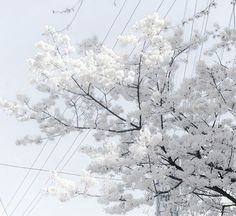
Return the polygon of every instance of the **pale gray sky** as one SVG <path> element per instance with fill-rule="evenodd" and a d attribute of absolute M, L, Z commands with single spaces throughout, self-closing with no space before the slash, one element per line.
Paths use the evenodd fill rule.
<path fill-rule="evenodd" d="M 0 77 L 0 96 L 9 99 L 13 99 L 17 93 L 25 93 L 36 100 L 37 95 L 29 84 L 30 78 L 26 59 L 34 55 L 36 51 L 34 45 L 41 37 L 45 25 L 50 25 L 54 26 L 58 29 L 62 29 L 70 22 L 72 14 L 53 14 L 51 10 L 61 10 L 72 7 L 78 0 L 9 0 L 7 1 L 0 1 L 0 24 L 1 28 L 0 41 L 0 62 L 1 66 Z M 112 0 L 85 0 L 80 11 L 68 33 L 75 43 L 93 35 L 97 35 L 101 41 L 102 40 L 116 15 L 124 0 L 116 0 L 117 6 L 115 7 Z M 37 129 L 36 125 L 18 123 L 13 119 L 0 112 L 0 126 L 1 130 L 0 143 L 0 163 L 6 163 L 26 166 L 30 166 L 42 147 L 33 145 L 24 147 L 15 145 L 15 140 L 20 137 L 26 134 L 35 133 Z M 77 198 L 67 203 L 61 203 L 54 197 L 49 197 L 45 196 L 36 208 L 31 212 L 30 216 L 46 216 L 53 215 L 62 216 L 66 215 L 75 216 L 81 215 L 92 216 L 96 215 L 105 216 L 102 206 L 96 203 L 96 199 L 81 199 Z M 0 198 L 6 206 L 27 171 L 4 167 L 0 166 Z M 124 26 L 133 10 L 138 2 L 138 0 L 128 0 L 125 8 L 113 29 L 106 41 L 107 46 L 113 46 L 117 36 Z M 20 204 L 12 216 L 21 216 L 22 214 L 49 176 L 49 173 L 41 173 L 37 180 Z M 129 26 L 138 19 L 149 13 L 153 13 L 162 0 L 143 0 L 136 12 Z M 65 151 L 75 137 L 68 137 L 62 140 L 58 148 L 54 153 L 46 165 L 47 169 L 53 170 Z M 229 18 L 231 11 L 228 1 L 221 0 L 220 12 L 214 12 L 210 19 L 210 23 L 218 21 L 225 24 Z M 87 161 L 86 157 L 78 153 L 64 170 L 77 173 L 81 173 L 81 169 L 86 167 Z M 7 210 L 9 215 L 16 206 L 35 176 L 36 172 L 32 171 L 21 189 Z M 177 0 L 168 17 L 173 22 L 178 21 L 182 18 L 183 14 L 185 0 Z M 54 143 L 48 144 L 45 150 L 34 167 L 40 167 L 45 160 Z M 160 10 L 160 15 L 165 15 L 173 0 L 165 0 Z M 148 215 L 146 208 L 144 208 L 128 215 Z M 193 14 L 193 7 L 195 0 L 189 0 L 188 15 Z M 207 0 L 198 0 L 199 4 L 199 10 L 205 6 Z M 85 143 L 93 141 L 89 137 Z"/>

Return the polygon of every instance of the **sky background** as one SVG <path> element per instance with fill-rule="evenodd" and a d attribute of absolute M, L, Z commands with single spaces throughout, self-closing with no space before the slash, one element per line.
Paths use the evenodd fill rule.
<path fill-rule="evenodd" d="M 73 7 L 77 2 L 76 0 L 13 0 L 3 1 L 0 1 L 0 25 L 1 29 L 0 40 L 0 62 L 1 66 L 0 75 L 0 96 L 7 99 L 14 99 L 16 94 L 20 94 L 25 93 L 36 101 L 39 96 L 34 90 L 30 84 L 31 77 L 26 60 L 30 57 L 34 56 L 36 52 L 35 43 L 42 39 L 42 34 L 45 25 L 50 25 L 54 26 L 59 30 L 65 28 L 72 18 L 75 13 L 65 14 L 52 14 L 53 9 L 58 11 Z M 120 8 L 124 0 L 116 0 L 116 7 L 113 0 L 84 0 L 82 7 L 78 14 L 69 31 L 65 31 L 72 39 L 75 44 L 89 37 L 96 35 L 102 41 Z M 15 146 L 16 139 L 27 134 L 36 134 L 38 130 L 36 125 L 32 123 L 18 123 L 15 119 L 0 112 L 0 127 L 1 131 L 0 142 L 0 163 L 5 163 L 30 167 L 42 147 L 37 145 L 21 146 Z M 102 206 L 96 202 L 96 199 L 89 199 L 75 198 L 74 200 L 64 203 L 59 202 L 55 197 L 47 196 L 43 196 L 43 198 L 29 215 L 32 216 L 47 216 L 52 215 L 63 216 L 65 215 L 76 216 L 84 215 L 89 216 L 106 216 Z M 21 216 L 50 175 L 49 173 L 41 173 L 36 178 L 37 172 L 31 171 L 25 182 L 8 207 L 7 210 L 9 216 Z M 12 197 L 17 188 L 28 171 L 1 166 L 0 164 L 0 198 L 5 206 Z M 117 37 L 122 30 L 139 0 L 128 0 L 126 5 L 105 43 L 108 46 L 112 46 L 115 42 Z M 221 6 L 216 10 L 212 11 L 209 20 L 210 27 L 215 21 L 226 27 L 232 10 L 228 0 L 219 0 Z M 56 165 L 60 160 L 75 137 L 72 135 L 62 139 L 57 148 L 50 158 L 45 166 L 45 169 L 54 170 Z M 148 14 L 153 13 L 159 5 L 162 0 L 142 0 L 127 29 L 126 34 L 134 22 Z M 65 167 L 65 171 L 76 173 L 81 173 L 81 171 L 88 163 L 88 159 L 83 155 L 78 152 L 72 159 L 69 164 Z M 182 19 L 184 10 L 185 0 L 177 0 L 167 17 L 171 22 L 176 23 Z M 56 141 L 48 143 L 41 156 L 34 167 L 41 167 L 55 144 Z M 153 215 L 153 209 L 145 207 L 127 215 Z M 165 0 L 159 11 L 160 15 L 164 16 L 172 4 L 174 0 Z M 188 0 L 187 17 L 193 14 L 195 0 Z M 207 0 L 198 0 L 198 11 L 205 7 Z M 94 141 L 89 135 L 83 145 Z M 27 193 L 25 192 L 35 177 L 36 180 Z M 196 22 L 196 27 L 201 27 L 202 19 Z M 82 135 L 77 141 L 78 145 L 83 137 Z M 0 216 L 7 216 L 1 213 L 1 207 L 0 206 Z M 79 177 L 67 177 L 75 180 Z M 10 213 L 15 209 L 14 214 Z M 188 26 L 186 32 L 189 33 Z M 75 147 L 70 153 L 75 150 L 76 146 Z"/>

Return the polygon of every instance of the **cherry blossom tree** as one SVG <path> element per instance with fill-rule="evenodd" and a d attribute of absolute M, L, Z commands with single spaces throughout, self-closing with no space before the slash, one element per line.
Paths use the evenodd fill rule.
<path fill-rule="evenodd" d="M 99 192 L 93 195 L 90 190 L 90 177 L 83 179 L 83 183 L 78 183 L 56 176 L 57 184 L 46 189 L 50 194 L 57 195 L 63 201 L 81 195 L 97 196 L 100 202 L 106 205 L 106 211 L 115 214 L 123 214 L 142 205 L 153 206 L 156 199 L 166 199 L 167 216 L 176 208 L 183 215 L 236 215 L 236 166 L 235 162 L 236 146 L 235 122 L 236 118 L 236 93 L 235 53 L 236 29 L 222 29 L 217 25 L 203 36 L 195 30 L 190 41 L 185 39 L 182 25 L 173 26 L 155 13 L 140 20 L 133 26 L 133 34 L 120 36 L 119 43 L 126 48 L 122 51 L 117 52 L 97 42 L 87 42 L 80 46 L 78 55 L 68 36 L 57 32 L 53 27 L 47 27 L 44 34 L 45 39 L 37 44 L 38 51 L 35 57 L 29 60 L 31 70 L 34 75 L 33 86 L 45 96 L 35 105 L 27 96 L 19 95 L 16 102 L 1 99 L 1 107 L 21 121 L 36 121 L 42 131 L 40 136 L 26 136 L 16 142 L 20 145 L 35 143 L 39 144 L 46 138 L 51 139 L 71 133 L 82 133 L 89 130 L 99 142 L 83 147 L 82 151 L 92 159 L 88 167 L 89 175 L 105 176 L 107 180 Z M 177 86 L 174 81 L 182 72 L 188 53 L 207 43 L 210 44 L 204 53 L 204 58 L 197 63 L 194 75 L 183 79 Z M 222 49 L 225 54 L 224 61 L 220 55 Z M 136 50 L 131 53 L 127 52 L 129 47 Z M 203 10 L 201 16 L 208 12 Z M 66 112 L 61 108 L 66 106 Z"/>

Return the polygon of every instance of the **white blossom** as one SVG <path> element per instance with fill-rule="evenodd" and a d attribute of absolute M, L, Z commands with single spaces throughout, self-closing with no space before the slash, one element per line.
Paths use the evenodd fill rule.
<path fill-rule="evenodd" d="M 218 215 L 225 204 L 234 205 L 225 211 L 227 216 L 236 215 L 236 189 L 235 185 L 236 179 L 235 147 L 236 133 L 236 98 L 235 47 L 236 33 L 235 29 L 222 29 L 218 27 L 202 36 L 195 30 L 191 41 L 185 39 L 181 25 L 171 29 L 166 21 L 155 13 L 145 17 L 136 23 L 131 34 L 117 38 L 126 45 L 134 45 L 136 49 L 133 54 L 122 54 L 100 44 L 95 40 L 84 42 L 78 55 L 73 53 L 74 47 L 68 36 L 56 32 L 54 28 L 48 26 L 44 34 L 44 39 L 37 44 L 37 54 L 29 60 L 30 68 L 34 76 L 32 83 L 44 96 L 35 104 L 26 97 L 18 95 L 17 102 L 0 99 L 0 106 L 21 121 L 33 120 L 38 124 L 42 135 L 34 137 L 26 135 L 18 144 L 41 143 L 42 137 L 53 139 L 61 135 L 92 130 L 96 142 L 82 148 L 82 152 L 88 155 L 91 161 L 88 167 L 88 173 L 78 182 L 64 179 L 58 173 L 52 186 L 45 189 L 47 193 L 58 196 L 63 202 L 77 196 L 87 196 L 93 183 L 92 178 L 95 174 L 108 180 L 102 185 L 96 197 L 106 206 L 106 211 L 115 214 L 123 214 L 142 205 L 153 206 L 155 199 L 163 199 L 168 213 L 175 208 L 185 215 Z M 195 75 L 190 78 L 186 78 L 176 87 L 174 81 L 175 75 L 181 72 L 189 52 L 208 42 L 212 46 L 203 46 L 206 55 L 197 63 Z M 219 59 L 218 53 L 224 49 L 228 54 L 227 61 Z M 206 16 L 206 10 L 198 16 Z M 65 106 L 66 112 L 62 111 Z"/>

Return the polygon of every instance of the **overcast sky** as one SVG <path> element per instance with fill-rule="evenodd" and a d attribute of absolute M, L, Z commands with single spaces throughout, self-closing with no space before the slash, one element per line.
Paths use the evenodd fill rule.
<path fill-rule="evenodd" d="M 59 30 L 64 28 L 70 21 L 74 14 L 53 14 L 52 10 L 63 10 L 71 7 L 78 1 L 74 0 L 10 0 L 0 2 L 0 25 L 1 29 L 0 40 L 0 61 L 1 65 L 0 76 L 0 96 L 9 99 L 14 99 L 17 93 L 25 93 L 37 101 L 37 94 L 30 85 L 30 74 L 26 60 L 34 55 L 36 51 L 34 46 L 36 42 L 42 39 L 41 35 L 45 25 L 50 25 L 55 26 Z M 101 41 L 105 35 L 123 2 L 123 0 L 116 0 L 116 7 L 113 0 L 84 0 L 82 7 L 71 27 L 67 32 L 75 43 L 77 43 L 86 38 L 96 34 Z M 6 163 L 25 166 L 30 166 L 42 147 L 34 145 L 24 147 L 15 145 L 16 139 L 30 133 L 36 134 L 37 130 L 36 125 L 18 123 L 13 119 L 0 112 L 0 126 L 1 130 L 0 143 L 0 163 Z M 78 198 L 66 203 L 61 203 L 54 197 L 44 196 L 41 201 L 29 215 L 32 216 L 49 216 L 53 215 L 62 216 L 66 215 L 75 216 L 83 215 L 90 216 L 98 215 L 105 216 L 102 206 L 96 203 L 95 199 L 82 199 Z M 39 191 L 50 174 L 46 173 L 40 173 L 32 187 L 27 194 L 25 192 L 38 172 L 31 171 L 25 183 L 7 209 L 9 216 L 16 207 L 13 216 L 21 216 L 31 201 Z M 0 198 L 5 206 L 11 198 L 27 172 L 28 171 L 0 166 Z M 108 37 L 106 41 L 107 46 L 112 46 L 131 14 L 139 0 L 128 0 L 126 5 L 120 17 Z M 132 23 L 146 14 L 153 13 L 162 0 L 142 0 L 127 29 L 127 31 Z M 75 137 L 67 137 L 62 139 L 58 147 L 44 168 L 54 170 L 56 165 L 74 138 Z M 218 22 L 224 25 L 227 23 L 231 12 L 229 1 L 220 0 L 222 5 L 218 11 L 213 12 L 209 23 Z M 81 169 L 85 168 L 88 161 L 85 156 L 77 153 L 65 170 L 76 173 L 81 173 Z M 168 19 L 174 22 L 180 21 L 183 14 L 185 0 L 178 0 L 168 15 Z M 50 142 L 34 167 L 41 167 L 51 149 L 56 142 Z M 164 16 L 172 4 L 173 0 L 165 0 L 159 11 L 162 16 Z M 144 208 L 128 215 L 148 215 L 148 211 L 152 215 L 153 211 L 146 208 Z M 188 0 L 189 2 L 187 13 L 189 15 L 193 13 L 193 6 L 196 0 Z M 206 5 L 207 0 L 198 0 L 199 4 L 198 11 Z M 93 142 L 92 138 L 88 137 L 84 145 L 89 142 Z M 23 199 L 19 202 L 24 194 L 26 194 Z M 82 135 L 78 141 L 82 139 Z"/>

